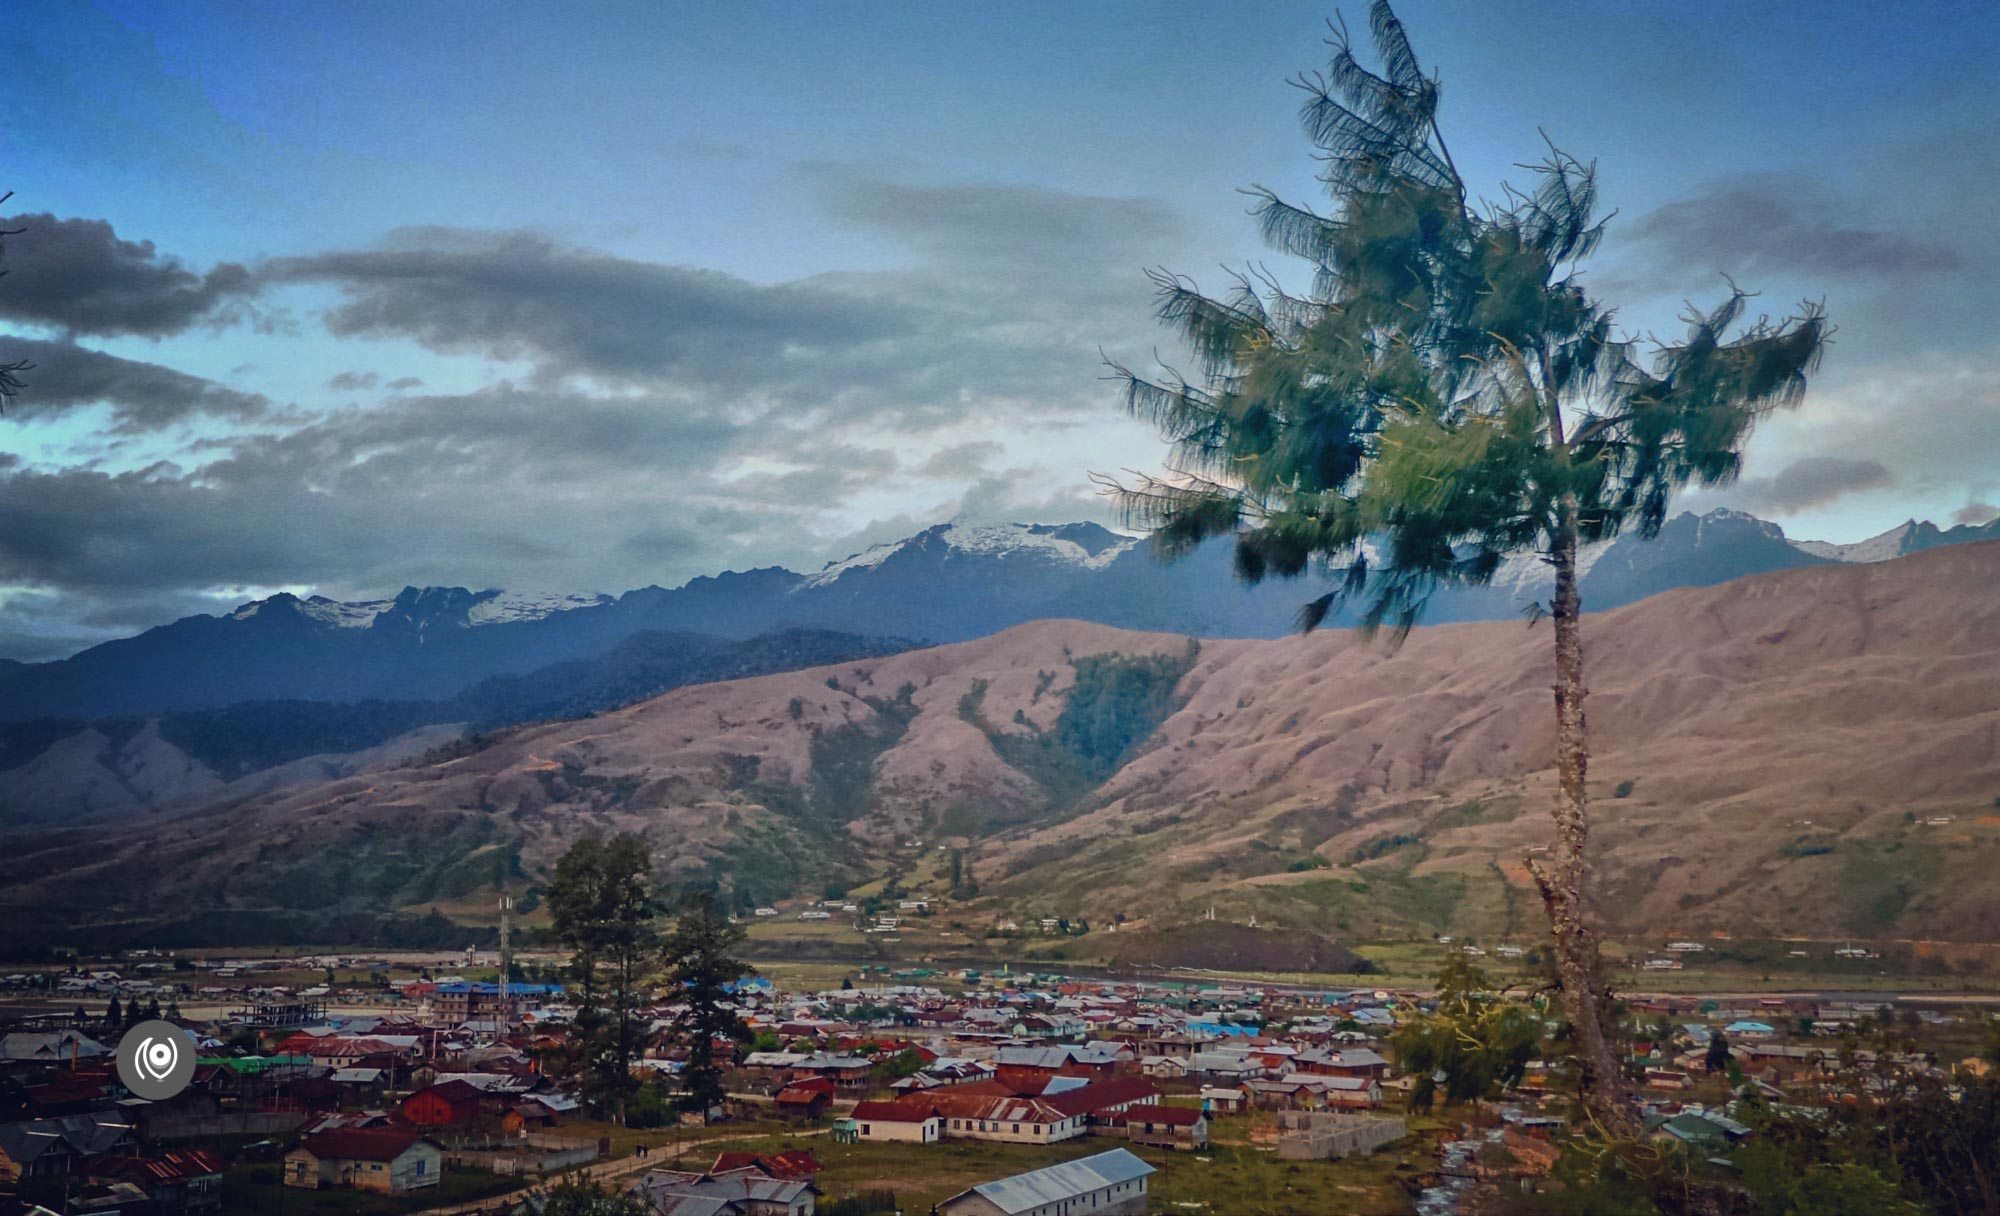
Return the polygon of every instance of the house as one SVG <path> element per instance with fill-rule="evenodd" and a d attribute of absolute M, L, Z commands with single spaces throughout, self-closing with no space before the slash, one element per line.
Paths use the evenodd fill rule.
<path fill-rule="evenodd" d="M 806 1053 L 786 1051 L 753 1051 L 746 1054 L 739 1067 L 746 1080 L 782 1083 L 793 1078 L 800 1064 L 809 1058 Z"/>
<path fill-rule="evenodd" d="M 746 1168 L 756 1169 L 770 1177 L 785 1180 L 813 1180 L 824 1168 L 812 1150 L 795 1149 L 772 1154 L 758 1154 L 746 1152 L 721 1152 L 707 1172 L 712 1175 L 719 1175 Z"/>
<path fill-rule="evenodd" d="M 338 1068 L 328 1075 L 327 1080 L 349 1091 L 351 1101 L 367 1104 L 381 1100 L 388 1083 L 387 1069 L 372 1067 Z"/>
<path fill-rule="evenodd" d="M 1189 1057 L 1189 1075 L 1226 1082 L 1241 1082 L 1264 1076 L 1267 1070 L 1260 1062 L 1240 1052 L 1202 1051 Z"/>
<path fill-rule="evenodd" d="M 1147 1210 L 1147 1180 L 1154 1168 L 1123 1148 L 978 1185 L 937 1205 L 941 1216 L 1065 1216 L 1077 1212 L 1088 1212 L 1095 1216 L 1142 1216 Z"/>
<path fill-rule="evenodd" d="M 1300 1055 L 1294 1063 L 1295 1071 L 1327 1076 L 1367 1077 L 1378 1080 L 1386 1079 L 1390 1065 L 1387 1059 L 1374 1050 L 1366 1048 L 1350 1048 L 1336 1051 L 1310 1052 Z"/>
<path fill-rule="evenodd" d="M 796 1079 L 815 1077 L 823 1078 L 843 1089 L 865 1089 L 870 1083 L 875 1061 L 863 1056 L 839 1055 L 821 1052 L 809 1055 L 797 1063 L 792 1073 Z"/>
<path fill-rule="evenodd" d="M 944 1122 L 931 1100 L 920 1094 L 884 1101 L 864 1101 L 857 1104 L 849 1116 L 858 1123 L 860 1138 L 864 1140 L 887 1140 L 932 1143 L 943 1138 Z"/>
<path fill-rule="evenodd" d="M 916 1091 L 973 1083 L 993 1078 L 998 1072 L 992 1065 L 982 1061 L 941 1057 L 918 1072 L 893 1083 L 891 1089 L 899 1092 Z"/>
<path fill-rule="evenodd" d="M 462 1079 L 450 1079 L 421 1089 L 404 1099 L 399 1108 L 402 1117 L 414 1126 L 427 1128 L 468 1127 L 478 1120 L 485 1102 L 485 1091 Z"/>
<path fill-rule="evenodd" d="M 66 1030 L 52 1033 L 33 1033 L 25 1032 L 0 1035 L 0 1064 L 71 1064 L 82 1059 L 95 1059 L 110 1054 L 111 1049 L 78 1032 Z"/>
<path fill-rule="evenodd" d="M 1282 1080 L 1304 1083 L 1318 1095 L 1320 1105 L 1333 1108 L 1360 1109 L 1373 1109 L 1380 1106 L 1382 1099 L 1381 1082 L 1370 1076 L 1289 1074 Z"/>
<path fill-rule="evenodd" d="M 1142 1078 L 1115 1078 L 1071 1089 L 1045 1093 L 1042 1099 L 1061 1111 L 1085 1117 L 1092 1126 L 1111 1123 L 1113 1117 L 1133 1107 L 1157 1102 L 1161 1094 L 1155 1085 Z"/>
<path fill-rule="evenodd" d="M 831 1107 L 835 1092 L 834 1083 L 821 1077 L 789 1083 L 775 1095 L 774 1101 L 780 1118 L 789 1121 L 814 1122 L 824 1116 Z"/>
<path fill-rule="evenodd" d="M 470 1020 L 488 1020 L 510 1016 L 514 1006 L 525 1005 L 538 1006 L 563 993 L 562 985 L 510 983 L 504 1001 L 498 984 L 491 982 L 448 982 L 438 984 L 431 994 L 434 1017 L 452 1026 Z"/>
<path fill-rule="evenodd" d="M 549 1129 L 561 1126 L 579 1112 L 579 1102 L 575 1097 L 553 1093 L 541 1093 L 522 1098 L 507 1109 L 502 1121 L 502 1131 L 509 1135 L 520 1135 L 531 1129 Z"/>
<path fill-rule="evenodd" d="M 1196 1108 L 1150 1104 L 1130 1107 L 1113 1118 L 1122 1122 L 1128 1138 L 1132 1143 L 1191 1151 L 1206 1147 L 1208 1143 L 1208 1122 L 1204 1113 Z"/>
<path fill-rule="evenodd" d="M 1677 1142 L 1698 1148 L 1716 1149 L 1739 1143 L 1751 1134 L 1747 1126 L 1714 1113 L 1682 1113 L 1659 1123 L 1654 1129 L 1654 1139 L 1667 1143 Z"/>
<path fill-rule="evenodd" d="M 1295 1080 L 1279 1081 L 1257 1079 L 1244 1083 L 1251 1102 L 1260 1110 L 1291 1110 L 1319 1106 L 1319 1090 Z"/>
<path fill-rule="evenodd" d="M 104 1155 L 130 1153 L 136 1144 L 135 1128 L 107 1114 L 84 1114 L 0 1124 L 0 1156 L 4 1156 L 23 1179 L 55 1178 L 81 1172 L 83 1164 Z"/>
<path fill-rule="evenodd" d="M 399 1194 L 440 1184 L 444 1155 L 440 1146 L 415 1128 L 373 1128 L 323 1131 L 305 1138 L 285 1157 L 282 1180 L 285 1186 L 309 1189 L 347 1188 Z"/>
<path fill-rule="evenodd" d="M 1231 1087 L 1211 1087 L 1202 1087 L 1200 1093 L 1205 1109 L 1213 1113 L 1222 1114 L 1241 1113 L 1249 1107 L 1249 1098 L 1244 1089 Z"/>
<path fill-rule="evenodd" d="M 55 1130 L 37 1127 L 35 1123 L 0 1124 L 0 1166 L 5 1166 L 0 1178 L 16 1185 L 44 1180 L 68 1178 L 80 1156 L 71 1144 Z"/>
<path fill-rule="evenodd" d="M 1730 1023 L 1724 1027 L 1724 1032 L 1730 1039 L 1769 1039 L 1777 1034 L 1776 1028 L 1765 1022 L 1753 1020 L 1739 1020 Z"/>
<path fill-rule="evenodd" d="M 144 1194 L 155 1216 L 206 1216 L 221 1211 L 223 1163 L 208 1151 L 195 1149 L 164 1152 L 154 1157 L 106 1156 L 93 1161 L 85 1170 L 92 1179 L 131 1184 Z"/>
<path fill-rule="evenodd" d="M 745 1167 L 718 1173 L 699 1174 L 660 1169 L 648 1173 L 631 1190 L 654 1216 L 813 1216 L 819 1190 L 810 1180 L 773 1178 L 757 1169 Z"/>

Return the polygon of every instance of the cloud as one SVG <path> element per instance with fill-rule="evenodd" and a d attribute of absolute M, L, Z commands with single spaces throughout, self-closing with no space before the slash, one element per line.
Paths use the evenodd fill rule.
<path fill-rule="evenodd" d="M 1800 409 L 1777 414 L 1760 425 L 1745 458 L 1753 474 L 1730 486 L 1690 495 L 1702 503 L 1775 513 L 1797 512 L 1834 502 L 1841 497 L 1893 487 L 1899 499 L 1937 503 L 1989 501 L 1994 489 L 1994 452 L 2000 451 L 2000 394 L 1987 357 L 1930 355 L 1864 368 L 1834 384 L 1813 389 Z M 1902 505 L 1890 507 L 1896 522 L 1908 513 Z M 1769 476 L 1753 475 L 1760 467 L 1780 470 Z"/>
<path fill-rule="evenodd" d="M 819 193 L 822 209 L 834 219 L 882 234 L 927 254 L 933 264 L 970 267 L 1063 269 L 1081 281 L 1093 270 L 1142 281 L 1138 273 L 1186 238 L 1186 224 L 1163 203 L 1149 198 L 1082 195 L 1040 187 L 990 184 L 910 184 L 854 175 L 835 167 L 820 170 Z M 1019 284 L 996 280 L 967 285 L 978 291 L 1003 291 L 1014 285 L 1041 292 L 1055 286 L 1045 279 Z"/>
<path fill-rule="evenodd" d="M 1769 478 L 1745 479 L 1734 486 L 1730 497 L 1750 510 L 1779 514 L 1791 514 L 1828 504 L 1848 494 L 1884 487 L 1894 483 L 1890 470 L 1879 461 L 1868 459 L 1854 460 L 1822 456 L 1797 459 Z"/>
<path fill-rule="evenodd" d="M 64 342 L 0 336 L 0 346 L 11 359 L 26 359 L 35 365 L 24 377 L 29 385 L 17 398 L 8 417 L 18 420 L 100 404 L 111 406 L 111 432 L 130 435 L 179 423 L 199 415 L 243 423 L 267 417 L 272 403 L 262 395 L 238 391 L 159 364 L 127 359 Z"/>
<path fill-rule="evenodd" d="M 761 283 L 706 268 L 660 265 L 568 245 L 545 235 L 427 228 L 400 232 L 376 246 L 270 260 L 254 271 L 263 289 L 332 288 L 323 331 L 335 340 L 412 340 L 434 351 L 527 365 L 477 391 L 426 395 L 414 376 L 388 381 L 352 359 L 327 392 L 391 391 L 356 404 L 280 415 L 264 400 L 181 373 L 50 343 L 37 348 L 134 379 L 69 398 L 112 400 L 125 427 L 202 413 L 261 421 L 254 433 L 206 432 L 172 450 L 178 465 L 0 469 L 0 585 L 40 587 L 56 606 L 29 622 L 0 606 L 0 632 L 52 628 L 57 617 L 158 623 L 145 614 L 202 603 L 212 588 L 301 587 L 357 599 L 422 583 L 613 590 L 753 566 L 815 568 L 870 518 L 869 539 L 903 535 L 953 516 L 1053 521 L 1103 514 L 1083 475 L 1124 421 L 1101 377 L 1099 346 L 1136 355 L 1158 344 L 1143 267 L 1175 249 L 1184 227 L 1158 204 L 1004 187 L 919 187 L 827 175 L 811 197 L 830 221 L 898 234 L 917 256 L 897 268 Z M 993 426 L 1066 435 L 1062 452 L 1005 462 Z"/>
<path fill-rule="evenodd" d="M 611 588 L 682 579 L 746 561 L 808 560 L 818 549 L 811 536 L 843 529 L 828 512 L 894 462 L 887 454 L 826 441 L 807 431 L 738 426 L 724 415 L 658 397 L 593 397 L 502 385 L 470 395 L 396 399 L 381 407 L 338 409 L 290 430 L 211 440 L 197 465 L 158 463 L 135 471 L 0 469 L 0 586 L 31 586 L 59 595 L 73 618 L 121 604 L 177 602 L 216 586 L 317 586 L 338 594 L 373 594 L 410 583 Z M 785 472 L 735 476 L 749 456 L 783 460 Z"/>
<path fill-rule="evenodd" d="M 257 271 L 266 284 L 331 284 L 343 299 L 323 317 L 329 333 L 342 338 L 411 339 L 436 352 L 528 363 L 536 382 L 675 392 L 757 413 L 920 428 L 944 426 L 987 410 L 1016 417 L 1101 408 L 1098 349 L 1147 349 L 1158 342 L 1143 267 L 1186 238 L 1186 225 L 1158 202 L 997 185 L 915 186 L 823 168 L 815 171 L 813 201 L 830 221 L 888 235 L 919 254 L 916 265 L 892 270 L 834 272 L 765 285 L 712 269 L 644 262 L 568 245 L 542 233 L 420 228 L 400 230 L 377 247 L 266 261 Z"/>
<path fill-rule="evenodd" d="M 1831 197 L 1809 182 L 1772 175 L 1729 183 L 1665 205 L 1629 223 L 1619 240 L 1635 248 L 1651 274 L 1669 286 L 1684 285 L 1690 270 L 1746 276 L 1778 275 L 1897 281 L 1954 273 L 1967 265 L 1963 253 L 1928 230 L 1894 220 L 1872 223 L 1857 217 L 1861 209 L 1855 202 Z"/>
<path fill-rule="evenodd" d="M 25 230 L 8 240 L 6 291 L 0 291 L 0 318 L 52 328 L 71 335 L 169 337 L 199 325 L 221 326 L 244 319 L 258 287 L 249 269 L 237 263 L 221 263 L 201 274 L 174 257 L 160 253 L 152 242 L 120 239 L 109 222 L 97 219 L 61 218 L 45 213 L 0 218 L 0 228 Z"/>
<path fill-rule="evenodd" d="M 2000 518 L 2000 506 L 1989 502 L 1973 502 L 1961 507 L 1954 512 L 1951 518 L 1953 524 L 1977 527 L 1990 523 Z"/>
<path fill-rule="evenodd" d="M 645 263 L 563 245 L 544 235 L 424 228 L 399 231 L 381 248 L 273 260 L 260 269 L 270 282 L 329 282 L 342 290 L 346 301 L 325 316 L 328 330 L 339 337 L 408 337 L 435 351 L 533 362 L 546 377 L 586 376 L 617 383 L 676 383 L 724 389 L 790 369 L 797 377 L 839 348 L 889 338 L 914 326 L 917 318 L 893 302 L 865 299 L 806 282 L 763 286 L 719 271 Z"/>
<path fill-rule="evenodd" d="M 1004 448 L 1000 443 L 987 440 L 975 440 L 951 445 L 937 451 L 914 470 L 919 476 L 943 479 L 971 477 L 984 473 L 990 461 L 1002 454 Z"/>

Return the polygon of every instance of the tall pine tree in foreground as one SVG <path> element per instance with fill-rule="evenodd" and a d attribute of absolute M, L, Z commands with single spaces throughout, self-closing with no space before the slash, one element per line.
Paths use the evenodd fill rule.
<path fill-rule="evenodd" d="M 1610 1135 L 1638 1132 L 1607 1023 L 1609 1009 L 1589 917 L 1584 690 L 1577 549 L 1630 528 L 1652 536 L 1680 486 L 1723 484 L 1737 473 L 1741 446 L 1760 416 L 1799 403 L 1828 331 L 1816 305 L 1780 322 L 1746 317 L 1746 294 L 1734 287 L 1712 311 L 1689 310 L 1684 340 L 1641 347 L 1614 334 L 1612 312 L 1586 292 L 1577 267 L 1601 239 L 1594 168 L 1554 149 L 1532 169 L 1532 189 L 1473 204 L 1438 125 L 1439 82 L 1423 73 L 1389 4 L 1377 0 L 1369 17 L 1381 68 L 1365 67 L 1338 28 L 1328 71 L 1300 77 L 1303 127 L 1318 149 L 1330 206 L 1323 214 L 1253 190 L 1265 242 L 1309 264 L 1311 288 L 1293 295 L 1269 275 L 1239 277 L 1231 291 L 1212 298 L 1181 277 L 1158 273 L 1159 316 L 1192 347 L 1198 374 L 1146 378 L 1114 363 L 1130 411 L 1157 426 L 1174 447 L 1167 472 L 1106 486 L 1169 558 L 1215 536 L 1234 537 L 1237 573 L 1249 581 L 1321 570 L 1335 582 L 1300 615 L 1309 630 L 1351 600 L 1364 627 L 1407 631 L 1436 587 L 1489 582 L 1506 556 L 1533 551 L 1552 566 L 1557 747 L 1556 844 L 1534 871 L 1549 917 L 1586 1111 Z"/>

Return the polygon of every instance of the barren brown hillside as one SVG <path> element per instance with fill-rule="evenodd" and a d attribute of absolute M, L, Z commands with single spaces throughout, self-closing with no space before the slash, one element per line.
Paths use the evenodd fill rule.
<path fill-rule="evenodd" d="M 0 864 L 0 886 L 27 907 L 84 909 L 111 918 L 208 908 L 316 913 L 424 904 L 474 893 L 507 871 L 531 881 L 579 831 L 632 828 L 650 837 L 667 873 L 709 872 L 763 900 L 877 873 L 916 841 L 961 843 L 994 911 L 1177 922 L 1205 909 L 1351 937 L 1417 930 L 1500 936 L 1531 929 L 1538 915 L 1519 862 L 1546 834 L 1550 707 L 1547 628 L 1509 622 L 1421 628 L 1395 653 L 1344 632 L 1272 641 L 1207 642 L 1047 620 L 967 643 L 835 667 L 689 688 L 601 717 L 516 730 L 455 755 L 134 827 L 20 837 Z M 1878 565 L 1816 567 L 1662 595 L 1586 621 L 1604 912 L 1622 927 L 2000 939 L 2000 613 L 2000 543 L 1949 547 Z M 1160 673 L 1180 678 L 1157 731 L 1128 749 L 1119 735 Z M 1152 662 L 1093 666 L 1090 657 L 1115 654 Z M 1090 706 L 1071 705 L 1078 678 L 1090 681 Z"/>

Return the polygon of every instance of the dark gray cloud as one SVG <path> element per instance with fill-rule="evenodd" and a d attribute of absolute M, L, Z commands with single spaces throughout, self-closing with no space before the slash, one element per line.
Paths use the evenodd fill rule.
<path fill-rule="evenodd" d="M 1982 526 L 2000 518 L 2000 506 L 1989 502 L 1973 502 L 1961 507 L 1954 512 L 1951 518 L 1952 523 L 1957 525 Z"/>
<path fill-rule="evenodd" d="M 32 361 L 28 391 L 21 393 L 10 416 L 16 420 L 105 403 L 112 409 L 112 430 L 122 435 L 174 425 L 199 415 L 244 422 L 265 418 L 271 411 L 271 402 L 262 395 L 238 391 L 205 379 L 154 363 L 126 359 L 70 343 L 0 335 L 0 346 L 10 358 Z"/>
<path fill-rule="evenodd" d="M 1630 222 L 1618 238 L 1638 251 L 1651 272 L 1669 287 L 1688 285 L 1691 275 L 1726 273 L 1752 279 L 1766 276 L 1907 281 L 1960 271 L 1967 264 L 1963 252 L 1908 216 L 1869 222 L 1852 201 L 1832 197 L 1805 180 L 1771 176 L 1729 184 L 1665 205 Z"/>
<path fill-rule="evenodd" d="M 425 228 L 400 231 L 378 248 L 271 260 L 257 271 L 265 283 L 325 283 L 344 295 L 324 320 L 337 337 L 409 338 L 437 351 L 527 362 L 540 384 L 571 382 L 684 392 L 751 412 L 810 413 L 835 422 L 892 421 L 901 426 L 945 425 L 976 413 L 979 402 L 1003 402 L 1017 415 L 1095 408 L 1100 399 L 1098 348 L 1148 349 L 1160 340 L 1148 317 L 1151 289 L 1142 267 L 1186 240 L 1186 226 L 1158 202 L 1002 186 L 911 186 L 820 169 L 813 177 L 816 201 L 830 221 L 891 235 L 919 255 L 916 266 L 890 271 L 830 273 L 765 285 L 714 270 L 640 262 L 563 244 L 545 235 Z"/>
<path fill-rule="evenodd" d="M 380 379 L 378 373 L 347 370 L 336 374 L 327 381 L 327 388 L 336 392 L 348 392 L 365 391 L 375 388 Z"/>
<path fill-rule="evenodd" d="M 1784 515 L 1826 505 L 1846 495 L 1889 486 L 1894 480 L 1889 469 L 1879 461 L 1868 459 L 1844 459 L 1825 455 L 1797 459 L 1770 477 L 1743 479 L 1730 490 L 1729 497 L 1749 510 Z"/>
<path fill-rule="evenodd" d="M 624 383 L 672 381 L 725 389 L 784 368 L 808 369 L 835 348 L 890 338 L 913 328 L 917 319 L 894 301 L 860 299 L 808 283 L 761 286 L 719 271 L 639 262 L 562 245 L 543 235 L 424 228 L 400 231 L 382 248 L 273 260 L 259 272 L 270 282 L 331 282 L 347 297 L 325 317 L 330 332 L 342 337 L 409 337 L 434 350 L 532 362 L 547 376 L 577 375 Z"/>
<path fill-rule="evenodd" d="M 164 338 L 200 325 L 225 325 L 245 318 L 257 288 L 250 270 L 236 263 L 223 263 L 200 273 L 146 241 L 123 240 L 105 220 L 57 217 L 43 212 L 0 218 L 0 228 L 25 230 L 8 240 L 6 290 L 0 293 L 0 318 L 57 329 L 75 335 Z"/>

